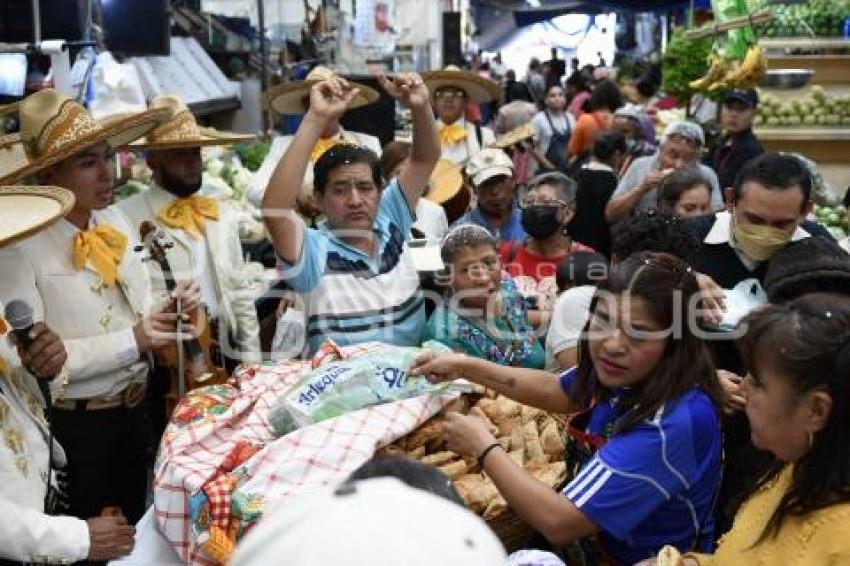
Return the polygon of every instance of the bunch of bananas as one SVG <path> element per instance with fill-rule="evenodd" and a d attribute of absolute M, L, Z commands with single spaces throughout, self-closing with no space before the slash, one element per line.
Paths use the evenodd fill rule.
<path fill-rule="evenodd" d="M 705 76 L 689 83 L 689 87 L 694 91 L 706 91 L 710 92 L 733 89 L 750 89 L 759 85 L 767 68 L 767 60 L 761 47 L 756 44 L 750 46 L 743 60 L 729 63 L 716 51 L 709 56 L 709 69 Z"/>

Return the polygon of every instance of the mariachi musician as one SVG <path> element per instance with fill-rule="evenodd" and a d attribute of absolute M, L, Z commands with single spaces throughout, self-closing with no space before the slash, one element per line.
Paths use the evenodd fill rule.
<path fill-rule="evenodd" d="M 432 94 L 441 146 L 442 161 L 449 162 L 462 171 L 469 160 L 494 142 L 494 135 L 491 129 L 472 122 L 466 119 L 467 104 L 484 104 L 497 100 L 500 94 L 500 88 L 496 83 L 469 71 L 464 71 L 450 64 L 443 70 L 424 72 L 421 77 Z M 472 201 L 473 193 L 467 181 L 457 190 L 437 198 L 428 196 L 444 207 L 450 224 L 467 212 Z"/>
<path fill-rule="evenodd" d="M 151 221 L 175 243 L 168 253 L 169 264 L 177 278 L 191 279 L 199 283 L 202 302 L 206 307 L 213 329 L 218 332 L 223 351 L 230 357 L 239 360 L 257 361 L 261 360 L 257 316 L 245 269 L 238 229 L 238 213 L 230 204 L 196 194 L 201 189 L 203 168 L 201 148 L 206 146 L 225 145 L 253 139 L 252 136 L 218 131 L 210 128 L 200 128 L 190 110 L 176 95 L 164 95 L 153 98 L 149 108 L 167 110 L 171 119 L 151 130 L 143 140 L 130 145 L 130 149 L 147 149 L 147 163 L 153 174 L 149 189 L 120 202 L 118 206 L 128 217 L 137 233 L 144 221 Z M 161 291 L 165 284 L 155 266 L 150 269 L 155 291 Z"/>
<path fill-rule="evenodd" d="M 118 206 L 131 221 L 132 228 L 138 235 L 144 223 L 151 223 L 170 245 L 163 264 L 153 261 L 148 264 L 154 293 L 165 293 L 171 279 L 190 279 L 198 283 L 204 310 L 203 320 L 194 320 L 199 333 L 210 338 L 203 344 L 204 372 L 209 377 L 216 371 L 221 378 L 211 379 L 187 374 L 192 364 L 158 356 L 151 388 L 151 413 L 156 433 L 164 429 L 168 415 L 182 392 L 199 385 L 214 383 L 229 375 L 239 362 L 255 362 L 262 358 L 259 336 L 259 327 L 253 292 L 247 279 L 238 228 L 238 212 L 226 202 L 196 194 L 202 187 L 202 147 L 228 144 L 254 139 L 250 136 L 199 127 L 193 114 L 176 95 L 161 95 L 151 101 L 150 108 L 167 111 L 169 120 L 150 131 L 145 138 L 129 146 L 132 150 L 147 150 L 147 163 L 153 173 L 149 189 L 120 202 Z"/>
<path fill-rule="evenodd" d="M 60 486 L 56 471 L 65 466 L 66 458 L 61 446 L 51 436 L 42 391 L 61 371 L 67 359 L 67 353 L 61 339 L 44 324 L 37 322 L 22 329 L 30 339 L 29 344 L 16 339 L 17 353 L 8 335 L 14 329 L 0 316 L 0 517 L 0 564 L 32 562 L 71 563 L 80 560 L 105 560 L 125 556 L 133 547 L 133 529 L 122 516 L 95 517 L 86 521 L 59 513 L 57 503 Z M 0 248 L 30 236 L 58 220 L 73 207 L 74 197 L 69 191 L 56 187 L 0 186 Z"/>
<path fill-rule="evenodd" d="M 167 118 L 164 110 L 150 110 L 99 125 L 79 103 L 50 88 L 30 95 L 20 105 L 21 140 L 26 150 L 26 161 L 7 169 L 0 164 L 0 184 L 10 184 L 35 175 L 41 184 L 69 189 L 77 200 L 67 216 L 38 234 L 0 250 L 0 301 L 22 300 L 31 306 L 35 320 L 40 320 L 61 338 L 68 355 L 64 373 L 54 380 L 52 420 L 56 438 L 67 453 L 70 513 L 84 520 L 101 515 L 105 508 L 118 507 L 128 522 L 135 523 L 144 513 L 147 484 L 149 430 L 143 402 L 148 379 L 147 352 L 175 343 L 178 316 L 174 308 L 178 298 L 190 313 L 199 303 L 197 285 L 179 281 L 173 298 L 155 306 L 148 273 L 134 247 L 134 232 L 123 214 L 111 205 L 114 178 L 111 160 L 114 148 L 134 140 Z"/>

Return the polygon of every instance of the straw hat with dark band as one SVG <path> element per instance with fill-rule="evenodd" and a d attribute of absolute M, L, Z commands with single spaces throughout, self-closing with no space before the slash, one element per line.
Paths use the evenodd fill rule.
<path fill-rule="evenodd" d="M 20 106 L 20 102 L 16 103 L 8 104 L 4 105 L 0 105 L 0 117 L 17 112 Z"/>
<path fill-rule="evenodd" d="M 512 130 L 498 137 L 492 145 L 495 147 L 504 149 L 527 139 L 532 138 L 535 134 L 534 129 L 530 123 L 527 123 Z"/>
<path fill-rule="evenodd" d="M 463 185 L 463 178 L 460 170 L 452 161 L 445 159 L 440 159 L 437 163 L 430 177 L 430 189 L 425 196 L 427 199 L 438 204 L 442 204 L 455 196 Z"/>
<path fill-rule="evenodd" d="M 96 122 L 85 108 L 74 100 L 53 89 L 38 91 L 19 103 L 20 133 L 15 135 L 24 148 L 27 163 L 13 168 L 0 164 L 4 176 L 0 178 L 0 184 L 12 184 L 102 142 L 106 142 L 113 148 L 123 146 L 145 134 L 168 117 L 167 111 L 160 109 L 150 110 L 104 124 Z"/>
<path fill-rule="evenodd" d="M 188 148 L 215 145 L 224 145 L 255 140 L 255 136 L 250 135 L 219 131 L 213 128 L 205 128 L 198 125 L 193 114 L 182 100 L 175 95 L 161 95 L 151 101 L 150 108 L 165 111 L 170 119 L 166 122 L 154 128 L 142 139 L 130 145 L 130 149 L 140 149 L 159 150 Z"/>
<path fill-rule="evenodd" d="M 440 88 L 448 86 L 457 87 L 465 92 L 469 100 L 478 103 L 486 103 L 498 99 L 500 95 L 500 86 L 496 83 L 471 72 L 461 70 L 453 66 L 449 66 L 442 70 L 425 72 L 421 74 L 422 78 L 432 95 Z"/>
<path fill-rule="evenodd" d="M 0 186 L 0 248 L 26 238 L 47 227 L 66 215 L 73 208 L 75 201 L 73 193 L 62 188 L 50 186 Z"/>
<path fill-rule="evenodd" d="M 325 66 L 317 66 L 311 70 L 304 80 L 284 83 L 270 88 L 264 92 L 262 97 L 263 109 L 271 110 L 279 114 L 298 114 L 307 113 L 303 102 L 304 98 L 309 96 L 310 90 L 314 84 L 335 76 L 335 72 Z M 360 92 L 349 105 L 349 109 L 372 104 L 378 100 L 379 94 L 375 89 L 359 83 L 348 81 L 353 86 L 359 88 Z"/>

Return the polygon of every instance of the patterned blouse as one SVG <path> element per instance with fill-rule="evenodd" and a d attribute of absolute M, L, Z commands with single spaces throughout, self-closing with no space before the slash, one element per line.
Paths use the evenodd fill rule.
<path fill-rule="evenodd" d="M 432 340 L 440 341 L 455 350 L 502 365 L 532 368 L 543 368 L 545 360 L 544 349 L 528 319 L 523 298 L 518 292 L 515 283 L 509 278 L 504 278 L 501 284 L 502 310 L 489 326 L 483 318 L 466 318 L 445 304 L 439 305 L 430 318 L 425 329 L 423 341 Z"/>

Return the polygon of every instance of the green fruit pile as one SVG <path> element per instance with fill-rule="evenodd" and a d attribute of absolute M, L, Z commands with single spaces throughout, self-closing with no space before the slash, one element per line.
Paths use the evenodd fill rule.
<path fill-rule="evenodd" d="M 783 101 L 770 94 L 762 94 L 760 99 L 759 108 L 754 124 L 758 126 L 778 127 L 783 126 L 850 126 L 850 96 L 829 96 L 822 87 L 815 85 L 810 88 L 807 96 Z"/>
<path fill-rule="evenodd" d="M 819 223 L 827 228 L 835 239 L 839 241 L 846 237 L 850 229 L 850 217 L 845 207 L 841 205 L 832 207 L 826 206 L 816 206 L 814 212 L 816 218 Z"/>
<path fill-rule="evenodd" d="M 763 26 L 761 33 L 767 37 L 810 37 L 813 31 L 817 37 L 843 37 L 844 19 L 850 15 L 850 3 L 846 0 L 810 0 L 806 3 L 790 5 L 771 5 L 775 18 Z M 760 3 L 766 6 L 766 1 Z"/>

